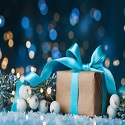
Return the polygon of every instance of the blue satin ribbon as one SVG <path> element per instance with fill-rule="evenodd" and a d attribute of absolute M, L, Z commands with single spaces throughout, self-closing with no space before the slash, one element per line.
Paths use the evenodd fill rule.
<path fill-rule="evenodd" d="M 104 73 L 100 73 L 102 74 L 102 84 L 103 82 L 102 87 L 102 104 L 101 115 L 104 115 L 106 112 L 106 108 L 107 100 L 106 102 L 107 98 L 107 91 L 105 78 Z"/>
<path fill-rule="evenodd" d="M 76 72 L 85 71 L 89 71 L 100 72 L 104 74 L 106 86 L 107 89 L 109 94 L 115 94 L 117 93 L 115 84 L 114 79 L 110 71 L 104 67 L 103 68 L 102 62 L 105 60 L 106 56 L 102 48 L 102 46 L 97 47 L 97 48 L 93 53 L 91 57 L 91 59 L 90 63 L 86 64 L 83 64 L 80 55 L 80 51 L 79 47 L 77 43 L 74 43 L 66 52 L 66 57 L 61 58 L 53 60 L 47 63 L 44 67 L 42 72 L 40 76 L 39 76 L 35 73 L 34 72 L 30 72 L 29 74 L 25 76 L 25 80 L 31 84 L 29 85 L 36 86 L 49 78 L 55 65 L 58 63 L 60 63 L 70 68 L 74 71 Z M 71 86 L 75 85 L 74 86 L 74 87 L 75 88 L 71 87 L 72 88 L 70 94 L 70 99 L 73 103 L 72 99 L 78 100 L 78 93 L 74 96 L 73 92 L 77 91 L 78 85 L 79 84 L 75 83 L 76 81 L 73 83 L 71 82 Z M 78 109 L 74 108 L 76 109 L 73 110 L 74 105 L 73 107 L 71 103 L 70 105 L 70 111 L 76 114 L 78 110 Z M 17 97 L 15 97 L 14 102 L 12 106 L 12 111 L 16 111 L 15 107 L 17 99 Z M 102 108 L 106 106 L 103 100 L 103 94 L 104 96 L 106 91 L 103 91 L 102 96 Z M 16 94 L 19 90 L 18 83 L 17 85 Z M 72 77 L 71 80 L 72 82 L 74 78 L 74 77 Z M 104 114 L 104 113 L 105 112 L 101 113 Z M 104 100 L 106 101 L 105 98 Z M 77 106 L 76 103 L 75 105 Z M 71 75 L 73 76 L 75 75 Z M 76 79 L 78 79 L 77 77 Z M 77 76 L 78 78 L 78 75 Z M 77 81 L 78 83 L 78 80 Z"/>
<path fill-rule="evenodd" d="M 73 71 L 71 81 L 71 85 L 69 86 L 71 86 L 70 90 L 71 88 L 70 95 L 70 113 L 73 114 L 78 114 L 78 92 L 79 94 L 78 89 L 79 87 L 78 86 L 79 78 L 78 80 L 79 76 L 78 78 L 79 74 L 79 72 L 77 72 Z"/>
<path fill-rule="evenodd" d="M 118 94 L 122 99 L 122 95 L 125 94 L 125 85 L 121 86 L 122 87 L 118 90 Z"/>

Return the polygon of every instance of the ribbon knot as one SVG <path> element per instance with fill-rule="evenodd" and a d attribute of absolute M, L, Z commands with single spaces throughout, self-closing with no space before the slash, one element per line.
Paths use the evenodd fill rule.
<path fill-rule="evenodd" d="M 87 64 L 82 64 L 82 67 L 84 71 L 90 71 L 90 67 L 88 62 Z"/>

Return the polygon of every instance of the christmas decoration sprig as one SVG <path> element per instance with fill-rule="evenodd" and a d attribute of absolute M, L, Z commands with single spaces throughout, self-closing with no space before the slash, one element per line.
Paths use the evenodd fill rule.
<path fill-rule="evenodd" d="M 118 108 L 117 117 L 118 118 L 122 119 L 123 121 L 125 118 L 125 93 L 124 95 L 123 93 L 122 98 L 120 98 L 120 107 Z"/>
<path fill-rule="evenodd" d="M 34 95 L 35 94 L 38 98 L 40 100 L 44 99 L 51 102 L 55 100 L 56 86 L 55 80 L 56 78 L 56 74 L 54 73 L 49 79 L 35 87 L 32 87 L 31 85 L 32 94 Z"/>
<path fill-rule="evenodd" d="M 9 111 L 13 102 L 14 98 L 14 96 L 16 88 L 17 79 L 15 75 L 11 74 L 12 73 L 8 74 L 2 73 L 0 71 L 0 111 Z"/>

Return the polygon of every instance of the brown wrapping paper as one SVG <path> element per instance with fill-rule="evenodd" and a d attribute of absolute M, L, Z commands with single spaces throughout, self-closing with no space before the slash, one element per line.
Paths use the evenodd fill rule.
<path fill-rule="evenodd" d="M 98 72 L 87 72 L 81 71 L 79 75 L 79 87 L 78 108 L 78 114 L 81 115 L 86 115 L 92 117 L 95 115 L 99 115 L 101 114 L 101 110 L 102 94 L 102 77 L 100 73 Z M 72 71 L 58 71 L 57 73 L 56 90 L 56 99 L 59 103 L 60 105 L 60 109 L 61 113 L 65 114 L 69 114 L 70 112 L 70 83 L 72 75 Z"/>

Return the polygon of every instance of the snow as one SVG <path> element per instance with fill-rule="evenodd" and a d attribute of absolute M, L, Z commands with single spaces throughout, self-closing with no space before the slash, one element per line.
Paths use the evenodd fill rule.
<path fill-rule="evenodd" d="M 122 120 L 115 118 L 116 119 L 108 118 L 105 117 L 105 118 L 94 116 L 96 117 L 92 118 L 86 116 L 74 115 L 68 114 L 64 115 L 58 114 L 48 113 L 46 114 L 34 112 L 30 111 L 32 112 L 27 113 L 11 112 L 5 113 L 7 112 L 1 112 L 0 115 L 0 125 L 115 125 L 123 125 L 125 124 L 125 120 Z"/>

